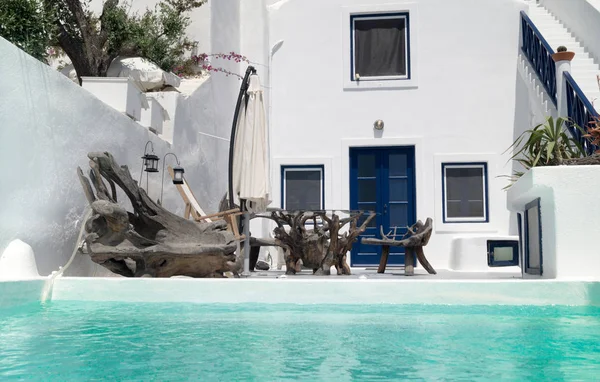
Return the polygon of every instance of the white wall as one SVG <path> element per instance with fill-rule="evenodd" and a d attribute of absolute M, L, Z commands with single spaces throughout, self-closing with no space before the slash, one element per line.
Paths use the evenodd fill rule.
<path fill-rule="evenodd" d="M 230 125 L 216 122 L 233 116 L 234 105 L 220 109 L 226 115 L 222 118 L 217 112 L 215 101 L 213 80 L 220 75 L 217 74 L 210 78 L 197 90 L 190 97 L 180 97 L 174 120 L 174 141 L 177 152 L 187 153 L 180 157 L 185 171 L 186 180 L 205 212 L 210 213 L 217 212 L 220 200 L 225 195 L 227 188 L 229 137 Z M 180 199 L 179 195 L 171 195 L 175 199 L 168 205 L 172 205 Z"/>
<path fill-rule="evenodd" d="M 174 144 L 170 145 L 127 117 L 108 106 L 61 74 L 27 55 L 0 37 L 0 171 L 2 178 L 0 185 L 0 253 L 11 240 L 18 238 L 31 245 L 35 253 L 40 274 L 45 275 L 65 264 L 72 253 L 86 201 L 76 174 L 77 165 L 85 171 L 89 170 L 87 153 L 93 151 L 110 151 L 121 165 L 128 165 L 134 179 L 139 178 L 144 147 L 148 140 L 152 140 L 162 168 L 164 153 L 175 152 L 186 171 L 185 175 L 203 207 L 212 212 L 216 210 L 218 201 L 225 191 L 225 186 L 218 180 L 225 166 L 210 148 L 222 148 L 223 144 L 215 145 L 213 141 L 202 140 L 198 132 L 203 129 L 220 133 L 214 126 L 214 108 L 209 94 L 211 87 L 206 84 L 190 97 L 181 101 L 183 113 L 176 122 Z M 181 215 L 185 205 L 166 174 L 164 184 L 164 207 Z M 150 174 L 149 195 L 155 200 L 160 197 L 161 173 Z M 66 274 L 99 274 L 98 269 L 83 261 Z M 174 164 L 173 158 L 169 157 L 166 164 Z"/>
<path fill-rule="evenodd" d="M 512 0 L 479 1 L 475 0 L 420 0 L 411 2 L 418 10 L 418 19 L 412 21 L 419 46 L 417 61 L 419 72 L 418 88 L 352 91 L 344 89 L 343 77 L 344 61 L 343 40 L 351 37 L 345 34 L 343 7 L 380 3 L 361 0 L 295 0 L 279 1 L 269 0 L 270 20 L 270 45 L 284 39 L 283 47 L 272 57 L 272 154 L 276 164 L 302 164 L 307 161 L 324 163 L 329 178 L 325 180 L 327 209 L 345 209 L 349 208 L 348 148 L 357 145 L 416 145 L 417 201 L 417 215 L 419 219 L 434 217 L 436 230 L 426 251 L 434 267 L 447 268 L 452 238 L 456 233 L 511 234 L 516 233 L 505 205 L 504 180 L 496 177 L 512 172 L 511 165 L 502 154 L 512 143 L 515 136 L 529 123 L 527 113 L 516 111 L 518 86 L 517 61 L 519 38 L 519 11 L 526 8 L 522 1 Z M 466 157 L 489 159 L 490 219 L 489 224 L 470 224 L 454 225 L 441 223 L 440 188 L 436 156 L 443 156 L 444 160 L 460 160 Z M 273 170 L 274 205 L 280 206 L 280 177 L 278 169 Z M 373 132 L 373 121 L 383 119 L 386 127 L 382 133 Z M 398 2 L 398 7 L 405 8 L 407 3 Z"/>
<path fill-rule="evenodd" d="M 600 188 L 600 166 L 560 166 L 556 167 L 540 167 L 530 170 L 509 189 L 507 205 L 510 210 L 523 213 L 526 204 L 540 197 L 540 207 L 542 234 L 543 278 L 574 279 L 583 279 L 598 280 L 600 276 L 600 249 L 597 245 L 597 234 L 600 223 L 600 214 L 596 213 L 589 195 Z"/>
<path fill-rule="evenodd" d="M 241 49 L 241 35 L 240 4 L 241 0 L 220 0 L 213 3 L 211 9 L 211 24 L 212 28 L 211 37 L 211 44 L 214 53 L 226 53 L 233 52 L 240 53 Z M 221 74 L 213 75 L 212 86 L 212 91 L 214 96 L 215 106 L 216 124 L 224 129 L 227 127 L 230 132 L 237 96 L 241 83 L 240 79 L 234 76 L 228 76 Z M 212 62 L 214 65 L 235 73 L 243 74 L 245 67 L 232 61 L 219 60 L 213 59 Z"/>

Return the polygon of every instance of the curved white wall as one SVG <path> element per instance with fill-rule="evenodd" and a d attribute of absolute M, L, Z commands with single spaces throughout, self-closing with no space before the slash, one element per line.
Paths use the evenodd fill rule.
<path fill-rule="evenodd" d="M 88 171 L 87 153 L 91 151 L 110 151 L 120 164 L 128 166 L 135 180 L 139 178 L 144 147 L 148 140 L 153 141 L 156 154 L 162 159 L 165 153 L 174 152 L 180 159 L 200 204 L 208 211 L 215 211 L 226 188 L 221 178 L 226 164 L 217 161 L 227 156 L 222 151 L 225 144 L 201 138 L 198 132 L 203 130 L 221 134 L 214 126 L 216 118 L 209 87 L 205 84 L 189 98 L 180 100 L 181 116 L 176 116 L 174 144 L 170 145 L 127 117 L 108 106 L 58 72 L 27 55 L 0 37 L 0 171 L 3 179 L 0 183 L 0 253 L 11 240 L 19 238 L 33 247 L 40 274 L 45 275 L 65 264 L 73 250 L 86 203 L 76 172 L 76 166 Z M 164 186 L 164 206 L 177 214 L 183 213 L 184 205 L 167 173 Z M 84 258 L 79 259 L 66 274 L 73 275 L 104 274 Z M 155 200 L 160 197 L 161 173 L 150 175 L 149 194 Z M 168 158 L 167 163 L 173 164 L 172 158 Z M 122 195 L 119 200 L 128 202 Z"/>
<path fill-rule="evenodd" d="M 597 234 L 600 223 L 600 214 L 596 213 L 594 204 L 590 196 L 600 188 L 600 166 L 553 166 L 533 168 L 521 177 L 508 191 L 507 207 L 512 211 L 524 213 L 526 205 L 540 197 L 541 233 L 543 272 L 542 278 L 573 279 L 599 280 L 600 276 L 600 249 L 597 245 Z"/>

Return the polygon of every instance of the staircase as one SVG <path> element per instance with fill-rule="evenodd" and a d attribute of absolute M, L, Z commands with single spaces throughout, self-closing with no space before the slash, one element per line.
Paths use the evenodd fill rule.
<path fill-rule="evenodd" d="M 583 92 L 596 109 L 600 111 L 600 92 L 597 77 L 600 73 L 600 67 L 587 52 L 585 48 L 561 22 L 561 21 L 541 5 L 534 1 L 526 1 L 529 5 L 528 15 L 544 37 L 555 51 L 559 46 L 563 45 L 570 51 L 575 52 L 575 56 L 571 64 L 571 74 Z"/>

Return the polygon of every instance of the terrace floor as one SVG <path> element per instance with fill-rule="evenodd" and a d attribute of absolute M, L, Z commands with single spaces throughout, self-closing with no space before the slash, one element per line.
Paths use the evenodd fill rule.
<path fill-rule="evenodd" d="M 385 279 L 404 280 L 408 281 L 417 279 L 422 280 L 426 279 L 445 280 L 462 280 L 517 279 L 522 279 L 521 272 L 509 272 L 505 271 L 497 272 L 464 272 L 442 269 L 436 270 L 437 274 L 431 275 L 421 268 L 416 268 L 413 276 L 404 276 L 404 268 L 399 268 L 387 267 L 385 274 L 378 274 L 375 268 L 371 269 L 357 268 L 352 269 L 352 275 L 348 276 L 338 276 L 333 273 L 329 276 L 316 276 L 312 274 L 312 271 L 307 269 L 295 275 L 286 276 L 287 278 L 310 279 L 335 278 L 356 279 Z M 270 270 L 268 271 L 259 271 L 251 272 L 250 278 L 279 278 L 285 275 L 285 270 Z"/>

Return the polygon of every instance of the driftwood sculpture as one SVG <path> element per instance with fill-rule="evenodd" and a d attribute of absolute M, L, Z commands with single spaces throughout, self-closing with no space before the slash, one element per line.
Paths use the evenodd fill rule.
<path fill-rule="evenodd" d="M 424 225 L 420 220 L 409 228 L 408 226 L 408 231 L 401 241 L 394 238 L 388 238 L 392 234 L 385 235 L 381 227 L 381 233 L 382 239 L 366 238 L 362 239 L 362 244 L 371 245 L 378 245 L 382 246 L 382 254 L 380 264 L 378 269 L 378 273 L 384 273 L 387 263 L 390 247 L 392 246 L 405 248 L 405 275 L 414 275 L 414 266 L 413 259 L 415 255 L 423 267 L 427 270 L 429 274 L 437 274 L 426 258 L 424 253 L 423 248 L 429 241 L 432 231 L 432 219 L 429 217 Z"/>
<path fill-rule="evenodd" d="M 299 269 L 298 265 L 301 259 L 303 266 L 313 269 L 313 273 L 319 275 L 329 275 L 331 266 L 335 266 L 338 275 L 351 275 L 351 270 L 347 263 L 347 252 L 351 250 L 359 235 L 364 232 L 369 223 L 376 215 L 375 213 L 365 213 L 361 211 L 349 212 L 350 216 L 346 218 L 341 218 L 334 211 L 330 215 L 324 211 L 311 212 L 307 211 L 290 212 L 286 211 L 274 211 L 268 216 L 261 216 L 276 221 L 277 226 L 274 230 L 275 239 L 273 244 L 283 247 L 286 251 L 286 274 L 295 274 Z M 359 227 L 358 223 L 362 216 L 364 220 Z M 347 230 L 343 232 L 346 226 Z"/>
<path fill-rule="evenodd" d="M 185 219 L 166 210 L 151 200 L 143 189 L 139 188 L 137 182 L 132 178 L 127 166 L 119 166 L 110 153 L 88 153 L 91 183 L 78 166 L 77 172 L 87 199 L 94 213 L 86 222 L 85 251 L 93 261 L 120 275 L 131 277 L 151 276 L 156 277 L 169 277 L 177 275 L 196 277 L 223 277 L 224 272 L 231 272 L 237 274 L 242 270 L 243 258 L 235 256 L 236 243 L 232 233 L 227 230 L 227 223 L 221 220 L 209 223 L 200 223 Z M 128 211 L 118 204 L 116 186 L 123 190 L 131 203 L 134 212 Z M 110 189 L 106 186 L 104 179 L 108 182 Z"/>

